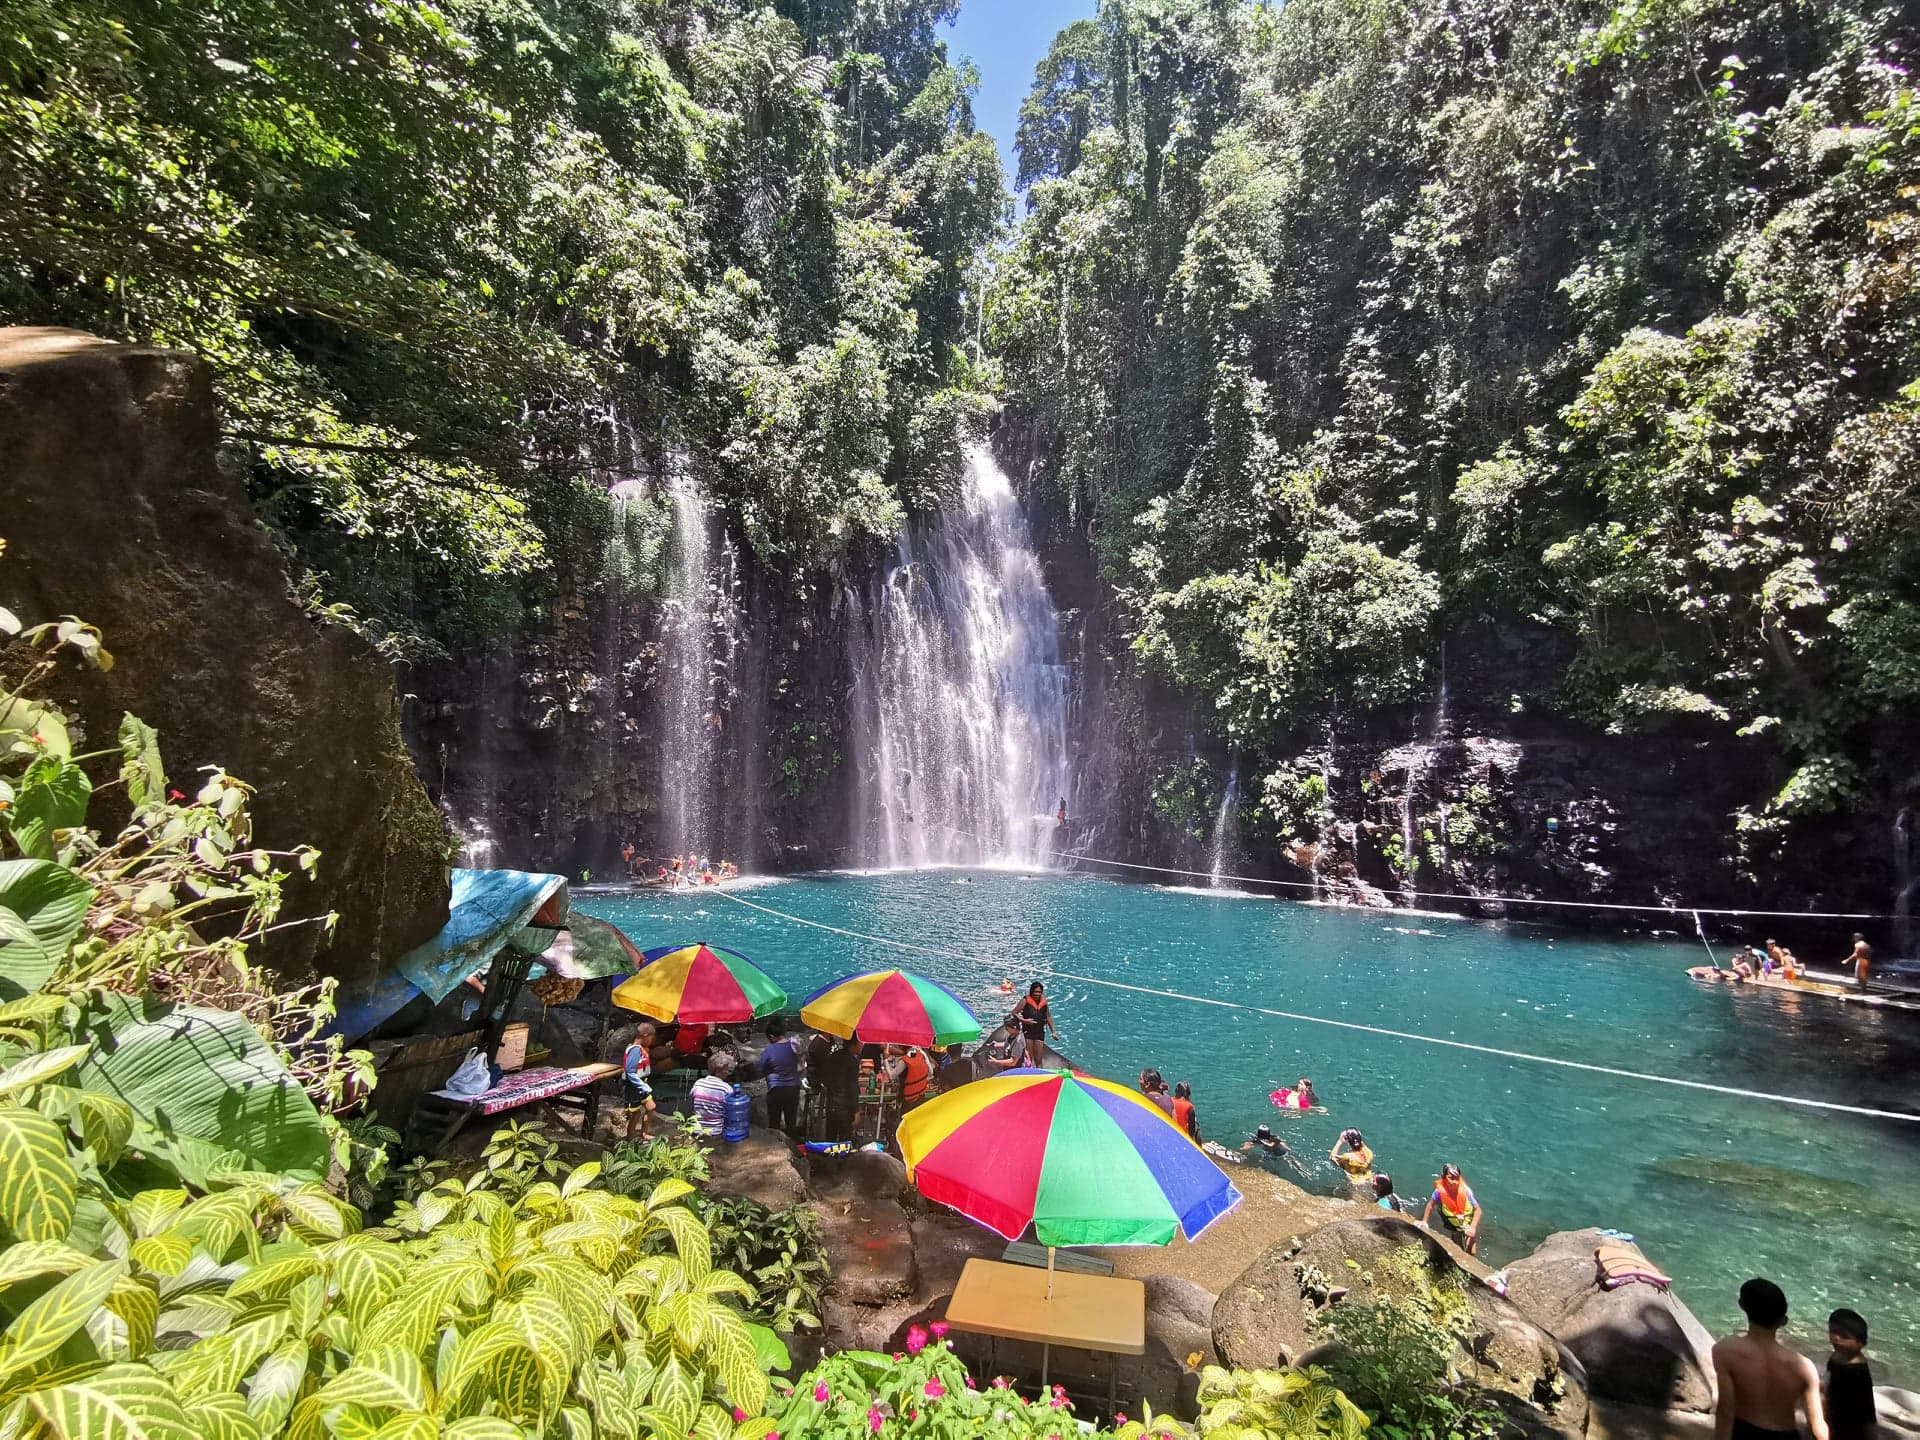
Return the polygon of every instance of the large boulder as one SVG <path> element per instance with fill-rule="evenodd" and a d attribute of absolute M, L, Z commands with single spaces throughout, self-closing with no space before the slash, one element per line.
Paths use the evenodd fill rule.
<path fill-rule="evenodd" d="M 1383 1215 L 1339 1221 L 1312 1231 L 1302 1242 L 1274 1246 L 1261 1254 L 1219 1298 L 1212 1315 L 1213 1343 L 1223 1365 L 1261 1369 L 1326 1359 L 1334 1348 L 1315 1318 L 1344 1300 L 1388 1299 L 1429 1314 L 1460 1336 L 1453 1364 L 1463 1378 L 1534 1413 L 1538 1433 L 1584 1436 L 1589 1406 L 1580 1363 L 1562 1344 L 1466 1269 L 1428 1231 L 1397 1216 Z"/>
<path fill-rule="evenodd" d="M 62 673 L 57 699 L 77 712 L 92 747 L 109 746 L 125 711 L 157 727 L 168 768 L 183 790 L 195 789 L 202 766 L 218 765 L 256 788 L 255 839 L 272 850 L 310 844 L 323 852 L 316 877 L 288 884 L 280 927 L 260 956 L 284 973 L 362 979 L 437 932 L 447 917 L 447 835 L 402 743 L 393 673 L 368 644 L 344 629 L 319 622 L 296 602 L 280 555 L 251 509 L 239 475 L 219 464 L 217 412 L 206 365 L 183 351 L 110 343 L 71 329 L 0 328 L 0 454 L 5 456 L 0 599 L 29 622 L 73 614 L 99 627 L 117 662 L 109 672 Z M 289 925 L 333 913 L 339 923 Z"/>
<path fill-rule="evenodd" d="M 919 1283 L 912 1224 L 899 1199 L 905 1184 L 905 1168 L 896 1158 L 876 1152 L 860 1152 L 836 1161 L 816 1158 L 810 1168 L 810 1186 L 816 1197 L 821 1233 L 832 1269 L 831 1299 L 841 1305 L 871 1309 L 884 1308 L 914 1296 Z"/>
<path fill-rule="evenodd" d="M 1582 1363 L 1592 1395 L 1629 1404 L 1666 1410 L 1711 1411 L 1714 1399 L 1711 1336 L 1674 1293 L 1636 1282 L 1607 1291 L 1598 1286 L 1594 1251 L 1603 1241 L 1598 1229 L 1554 1233 L 1530 1255 L 1508 1267 L 1508 1296 L 1527 1318 L 1557 1336 Z"/>

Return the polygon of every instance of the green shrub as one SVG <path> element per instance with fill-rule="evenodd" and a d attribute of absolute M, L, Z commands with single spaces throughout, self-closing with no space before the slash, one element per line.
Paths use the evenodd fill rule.
<path fill-rule="evenodd" d="M 707 1200 L 698 1207 L 710 1230 L 716 1261 L 746 1278 L 756 1293 L 747 1308 L 750 1315 L 777 1331 L 819 1330 L 821 1301 L 832 1275 L 813 1211 L 798 1204 L 774 1210 L 743 1196 Z"/>

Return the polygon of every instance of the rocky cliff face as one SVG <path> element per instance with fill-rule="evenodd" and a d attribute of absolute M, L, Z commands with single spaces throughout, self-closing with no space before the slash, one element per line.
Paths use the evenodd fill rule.
<path fill-rule="evenodd" d="M 1214 868 L 1283 882 L 1272 893 L 1379 906 L 1404 905 L 1569 924 L 1693 930 L 1691 916 L 1501 904 L 1493 895 L 1626 904 L 1887 912 L 1900 884 L 1892 840 L 1900 798 L 1796 832 L 1784 850 L 1742 858 L 1734 811 L 1786 777 L 1762 744 L 1680 724 L 1652 734 L 1608 734 L 1560 719 L 1545 702 L 1568 660 L 1560 638 L 1539 626 L 1460 626 L 1444 639 L 1444 689 L 1421 707 L 1347 715 L 1301 728 L 1265 753 L 1237 755 L 1208 731 L 1204 701 L 1172 691 L 1142 670 L 1116 629 L 1089 540 L 1074 520 L 1030 496 L 1031 520 L 1074 661 L 1075 843 L 1086 855 L 1187 869 L 1186 883 L 1206 884 Z M 1834 947 L 1854 922 L 1755 921 L 1769 932 Z M 1028 472 L 1021 435 L 1003 435 L 1001 451 L 1014 475 Z M 1897 926 L 1869 924 L 1876 942 L 1898 950 Z M 1737 922 L 1721 920 L 1716 931 L 1738 933 Z M 1234 803 L 1221 803 L 1237 775 Z"/>
<path fill-rule="evenodd" d="M 186 784 L 203 766 L 218 765 L 257 788 L 256 837 L 272 849 L 311 843 L 323 852 L 316 880 L 290 884 L 284 920 L 339 914 L 331 938 L 318 923 L 283 930 L 263 957 L 288 974 L 360 977 L 436 932 L 446 919 L 446 834 L 401 742 L 392 673 L 367 645 L 341 629 L 319 626 L 295 603 L 277 551 L 254 518 L 240 482 L 218 465 L 216 409 L 204 365 L 180 351 L 112 344 L 72 330 L 0 329 L 0 530 L 10 542 L 0 592 L 22 616 L 77 615 L 100 627 L 118 661 L 109 673 L 86 673 L 62 688 L 96 745 L 112 736 L 124 711 L 157 726 L 169 769 Z"/>
<path fill-rule="evenodd" d="M 656 861 L 691 842 L 674 836 L 667 798 L 675 783 L 692 788 L 708 822 L 705 852 L 751 869 L 804 868 L 840 864 L 847 830 L 842 705 L 847 686 L 836 608 L 830 595 L 798 591 L 786 578 L 748 563 L 739 579 L 738 630 L 714 648 L 704 723 L 712 738 L 697 757 L 674 745 L 665 713 L 673 687 L 662 640 L 663 602 L 657 594 L 611 597 L 599 575 L 566 569 L 519 634 L 419 669 L 407 678 L 406 729 L 422 775 L 473 863 L 530 867 L 604 879 L 619 875 L 623 844 Z"/>

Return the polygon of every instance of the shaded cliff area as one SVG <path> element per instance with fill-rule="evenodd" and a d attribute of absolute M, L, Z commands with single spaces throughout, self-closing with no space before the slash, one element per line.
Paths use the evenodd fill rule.
<path fill-rule="evenodd" d="M 117 661 L 109 671 L 77 674 L 63 700 L 78 713 L 93 749 L 109 741 L 128 711 L 157 727 L 177 783 L 196 787 L 202 767 L 218 766 L 256 788 L 255 836 L 268 849 L 315 845 L 323 854 L 314 879 L 289 884 L 282 928 L 263 945 L 263 958 L 291 976 L 326 974 L 355 979 L 435 933 L 447 918 L 446 835 L 402 744 L 391 671 L 365 642 L 338 627 L 317 622 L 296 603 L 280 554 L 252 511 L 239 478 L 218 462 L 215 401 L 206 366 L 182 351 L 110 343 L 71 329 L 0 329 L 0 454 L 6 457 L 0 529 L 9 543 L 0 599 L 26 617 L 76 615 L 99 627 Z M 340 917 L 334 929 L 307 922 L 330 913 Z"/>

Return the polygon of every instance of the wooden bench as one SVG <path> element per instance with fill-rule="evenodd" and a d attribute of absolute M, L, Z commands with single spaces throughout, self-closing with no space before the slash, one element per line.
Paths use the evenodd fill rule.
<path fill-rule="evenodd" d="M 1064 1249 L 1055 1249 L 1053 1263 L 1056 1272 L 1071 1272 L 1110 1277 L 1114 1271 L 1114 1263 L 1103 1258 Z M 1004 1262 L 1044 1269 L 1048 1266 L 1048 1247 L 1024 1241 L 1010 1242 L 1002 1256 Z"/>

